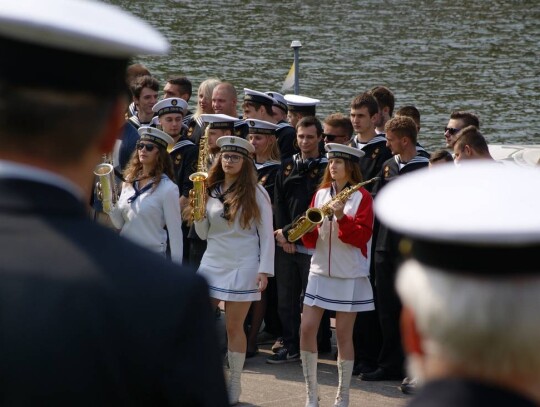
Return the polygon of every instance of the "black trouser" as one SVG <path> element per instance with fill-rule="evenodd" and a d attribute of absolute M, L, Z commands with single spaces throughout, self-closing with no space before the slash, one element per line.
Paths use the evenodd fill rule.
<path fill-rule="evenodd" d="M 186 223 L 187 222 L 183 222 L 182 224 L 183 246 L 183 264 L 190 264 L 190 258 L 189 260 L 191 248 L 190 240 L 188 237 L 189 232 L 190 228 Z"/>
<path fill-rule="evenodd" d="M 196 270 L 199 268 L 202 258 L 207 247 L 207 241 L 201 239 L 196 236 L 195 238 L 191 237 L 189 238 L 190 242 L 189 264 Z"/>
<path fill-rule="evenodd" d="M 264 318 L 265 328 L 263 330 L 277 337 L 282 336 L 282 331 L 281 322 L 279 317 L 278 308 L 277 285 L 276 278 L 268 278 L 268 284 L 266 289 L 267 301 L 267 306 Z M 276 248 L 276 251 L 282 249 L 280 248 Z"/>
<path fill-rule="evenodd" d="M 402 375 L 404 371 L 404 354 L 401 341 L 400 324 L 401 302 L 395 288 L 395 280 L 397 269 L 397 259 L 388 252 L 377 251 L 375 256 L 377 303 L 380 324 L 382 335 L 382 345 L 377 364 L 391 374 Z"/>
<path fill-rule="evenodd" d="M 378 313 L 378 306 L 376 305 L 373 311 L 358 312 L 353 331 L 353 340 L 355 356 L 355 364 L 362 364 L 371 367 L 374 371 L 378 364 L 378 358 L 381 348 L 382 338 Z M 370 277 L 374 298 L 374 303 L 377 304 L 377 294 L 376 287 L 373 282 L 374 278 Z M 373 277 L 375 275 L 373 263 L 370 272 Z"/>
<path fill-rule="evenodd" d="M 290 353 L 295 353 L 299 351 L 299 347 L 300 337 L 299 333 L 304 292 L 307 285 L 311 259 L 311 255 L 301 253 L 289 254 L 284 252 L 283 249 L 278 247 L 276 251 L 275 259 L 276 263 L 275 269 L 278 303 L 278 313 L 282 324 L 284 347 L 288 349 Z"/>

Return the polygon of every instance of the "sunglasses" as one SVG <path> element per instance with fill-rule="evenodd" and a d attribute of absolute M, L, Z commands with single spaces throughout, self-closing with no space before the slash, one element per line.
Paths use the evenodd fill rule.
<path fill-rule="evenodd" d="M 222 160 L 228 162 L 237 163 L 241 160 L 242 156 L 238 155 L 223 154 L 222 156 Z"/>
<path fill-rule="evenodd" d="M 323 133 L 323 138 L 325 138 L 329 141 L 331 142 L 335 140 L 337 138 L 345 138 L 348 136 L 340 135 L 335 135 Z"/>
<path fill-rule="evenodd" d="M 145 149 L 149 152 L 152 152 L 156 146 L 152 144 L 140 143 L 138 143 L 136 147 L 138 151 Z"/>
<path fill-rule="evenodd" d="M 462 129 L 455 128 L 445 127 L 445 134 L 447 131 L 450 135 L 454 135 L 460 131 Z"/>

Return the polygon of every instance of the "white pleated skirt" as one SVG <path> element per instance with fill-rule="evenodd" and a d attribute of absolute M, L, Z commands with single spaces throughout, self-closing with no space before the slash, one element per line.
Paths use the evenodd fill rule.
<path fill-rule="evenodd" d="M 311 273 L 309 273 L 308 282 L 304 299 L 304 304 L 311 306 L 315 306 L 329 310 L 345 312 L 357 312 L 370 311 L 375 309 L 374 304 L 373 292 L 368 277 L 348 278 L 337 278 Z"/>
<path fill-rule="evenodd" d="M 209 286 L 209 297 L 224 301 L 247 302 L 260 300 L 261 296 L 257 286 L 257 278 L 258 270 L 251 268 L 247 268 L 227 269 L 201 264 L 197 273 L 205 278 Z"/>

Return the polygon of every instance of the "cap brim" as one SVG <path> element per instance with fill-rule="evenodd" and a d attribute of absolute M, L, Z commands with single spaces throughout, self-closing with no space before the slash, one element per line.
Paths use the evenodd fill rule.
<path fill-rule="evenodd" d="M 451 164 L 416 171 L 411 174 L 401 176 L 384 187 L 374 201 L 375 212 L 381 222 L 400 233 L 418 239 L 446 242 L 468 242 L 474 244 L 480 242 L 485 245 L 518 245 L 540 241 L 540 214 L 538 207 L 540 200 L 540 174 L 537 168 L 530 168 L 475 162 L 457 167 Z"/>
<path fill-rule="evenodd" d="M 2 2 L 0 9 L 0 35 L 17 40 L 59 49 L 115 58 L 124 58 L 139 54 L 166 54 L 170 48 L 166 39 L 156 30 L 142 20 L 131 15 L 117 7 L 102 3 L 78 0 L 48 0 L 40 3 L 34 0 L 20 0 L 15 2 Z"/>

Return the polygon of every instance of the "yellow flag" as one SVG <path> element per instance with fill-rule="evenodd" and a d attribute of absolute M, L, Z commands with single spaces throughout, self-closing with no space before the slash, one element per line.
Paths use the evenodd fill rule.
<path fill-rule="evenodd" d="M 284 91 L 288 89 L 292 89 L 294 87 L 295 79 L 295 66 L 294 62 L 293 62 L 289 71 L 284 81 L 282 86 L 281 91 Z"/>

